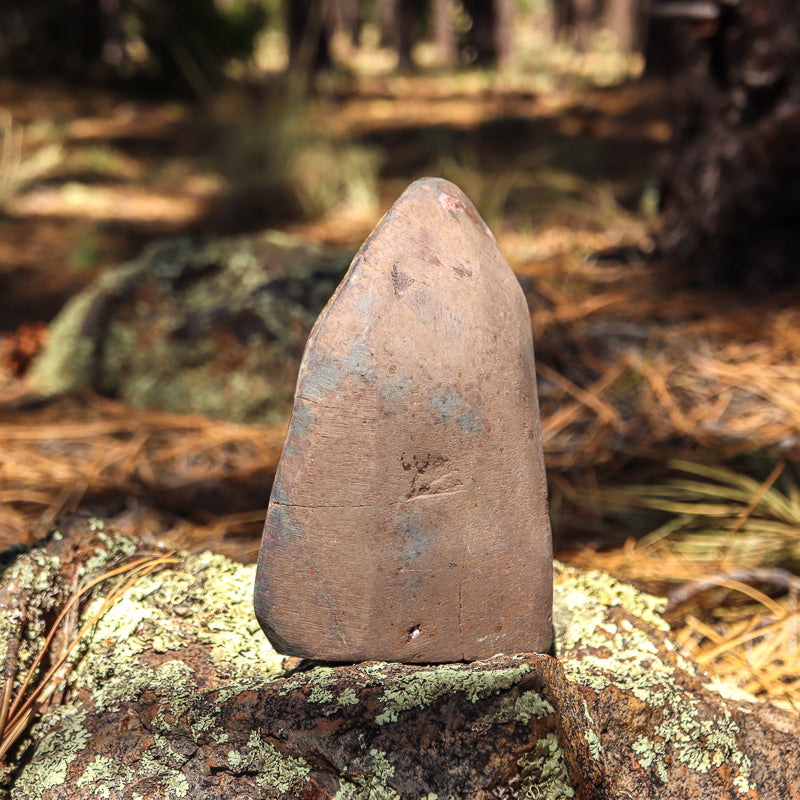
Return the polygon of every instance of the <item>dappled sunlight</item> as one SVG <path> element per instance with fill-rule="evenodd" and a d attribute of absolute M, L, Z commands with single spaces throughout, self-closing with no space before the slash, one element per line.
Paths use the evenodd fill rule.
<path fill-rule="evenodd" d="M 0 84 L 0 424 L 0 546 L 31 544 L 44 536 L 60 514 L 78 507 L 96 511 L 125 532 L 192 550 L 209 548 L 253 562 L 285 429 L 129 408 L 116 400 L 87 394 L 44 402 L 26 387 L 25 372 L 47 337 L 45 327 L 65 301 L 111 267 L 130 260 L 152 241 L 177 234 L 210 239 L 271 228 L 346 252 L 353 252 L 411 180 L 433 174 L 457 182 L 484 216 L 519 279 L 531 310 L 553 525 L 561 559 L 583 568 L 599 569 L 671 599 L 670 617 L 678 642 L 715 675 L 747 692 L 791 708 L 800 707 L 800 620 L 797 607 L 800 513 L 796 457 L 800 420 L 800 293 L 748 293 L 696 287 L 686 271 L 655 257 L 661 162 L 672 132 L 670 88 L 662 79 L 640 79 L 641 57 L 617 53 L 605 39 L 583 55 L 563 42 L 554 48 L 540 29 L 528 34 L 514 69 L 444 68 L 427 42 L 416 49 L 417 71 L 398 74 L 396 53 L 370 34 L 360 51 L 341 41 L 336 46 L 345 66 L 320 76 L 311 97 L 291 93 L 275 78 L 288 61 L 282 33 L 266 37 L 253 65 L 230 68 L 239 81 L 211 98 L 159 101 L 106 89 L 67 91 L 62 84 Z"/>

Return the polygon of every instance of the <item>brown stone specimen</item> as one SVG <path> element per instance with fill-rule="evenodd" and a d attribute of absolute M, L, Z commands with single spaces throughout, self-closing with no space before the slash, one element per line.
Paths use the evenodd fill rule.
<path fill-rule="evenodd" d="M 370 235 L 312 330 L 301 365 L 290 426 L 270 500 L 256 580 L 255 607 L 260 624 L 278 652 L 333 661 L 383 660 L 410 663 L 455 662 L 489 657 L 497 653 L 544 652 L 551 646 L 552 556 L 529 312 L 521 288 L 488 228 L 464 193 L 446 180 L 426 178 L 411 184 Z"/>

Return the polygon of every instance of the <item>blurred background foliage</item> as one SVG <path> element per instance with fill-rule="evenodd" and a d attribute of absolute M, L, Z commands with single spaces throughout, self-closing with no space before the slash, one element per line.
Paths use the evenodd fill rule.
<path fill-rule="evenodd" d="M 74 81 L 126 81 L 158 87 L 161 93 L 190 89 L 202 95 L 219 86 L 226 64 L 233 59 L 250 57 L 260 32 L 269 23 L 275 24 L 279 13 L 276 3 L 231 0 L 223 5 L 211 0 L 183 0 L 179 2 L 158 2 L 154 0 L 82 0 L 54 3 L 46 0 L 3 3 L 0 57 L 5 71 L 14 76 L 59 75 Z"/>
<path fill-rule="evenodd" d="M 421 42 L 433 42 L 437 50 L 435 60 L 448 67 L 509 65 L 515 57 L 514 25 L 547 25 L 554 40 L 570 42 L 581 51 L 612 50 L 629 53 L 643 48 L 647 23 L 646 0 L 431 0 L 293 0 L 182 0 L 176 3 L 150 0 L 69 0 L 60 4 L 41 0 L 9 0 L 0 11 L 0 69 L 14 77 L 58 75 L 70 81 L 91 82 L 123 81 L 147 86 L 162 94 L 186 90 L 202 96 L 220 87 L 227 66 L 255 58 L 265 39 L 284 38 L 286 62 L 298 70 L 313 71 L 335 65 L 343 47 L 357 48 L 376 40 L 395 49 L 399 69 L 411 69 L 417 62 L 415 47 Z"/>
<path fill-rule="evenodd" d="M 343 171 L 354 170 L 363 189 L 374 160 L 365 149 L 330 143 L 325 100 L 341 101 L 347 94 L 346 76 L 440 70 L 452 76 L 469 72 L 494 75 L 483 90 L 499 94 L 509 86 L 535 93 L 568 79 L 609 86 L 634 77 L 662 77 L 669 83 L 673 143 L 657 180 L 649 180 L 645 204 L 662 211 L 659 250 L 682 263 L 702 263 L 695 277 L 709 284 L 776 285 L 796 283 L 800 248 L 793 230 L 800 201 L 800 151 L 795 146 L 800 100 L 800 8 L 791 0 L 508 0 L 188 0 L 164 2 L 149 0 L 8 0 L 0 10 L 0 72 L 13 78 L 59 78 L 77 86 L 117 85 L 161 98 L 177 95 L 209 103 L 233 82 L 260 86 L 258 122 L 271 117 L 278 132 L 266 135 L 264 145 L 273 151 L 272 163 L 243 140 L 240 164 L 226 164 L 242 177 L 246 197 L 276 197 L 275 186 L 304 185 L 278 207 L 317 215 L 336 202 L 353 202 Z M 7 195 L 38 166 L 46 172 L 53 159 L 30 152 L 25 162 L 15 156 L 15 131 L 7 123 L 3 143 L 2 193 Z M 463 174 L 469 147 L 444 154 L 442 166 Z M 486 195 L 489 215 L 510 191 L 506 180 Z M 770 231 L 764 241 L 755 241 L 756 231 Z M 285 152 L 289 141 L 296 142 L 297 154 Z"/>

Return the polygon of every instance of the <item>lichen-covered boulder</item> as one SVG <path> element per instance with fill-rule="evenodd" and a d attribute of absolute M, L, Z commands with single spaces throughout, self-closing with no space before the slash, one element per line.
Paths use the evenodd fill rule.
<path fill-rule="evenodd" d="M 28 374 L 31 388 L 46 395 L 87 387 L 123 399 L 132 406 L 180 412 L 198 412 L 237 422 L 283 423 L 290 409 L 298 366 L 311 325 L 345 271 L 352 254 L 327 250 L 276 232 L 203 244 L 181 237 L 149 246 L 139 258 L 109 271 L 69 301 L 50 326 L 48 343 Z"/>
<path fill-rule="evenodd" d="M 800 768 L 796 745 L 800 730 L 798 717 L 741 699 L 725 699 L 670 640 L 660 601 L 601 575 L 555 566 L 556 657 L 511 653 L 478 662 L 431 666 L 382 663 L 297 665 L 292 673 L 266 642 L 249 606 L 254 570 L 211 554 L 177 554 L 174 562 L 139 578 L 86 633 L 57 692 L 50 695 L 34 724 L 7 754 L 6 789 L 14 800 L 85 798 L 391 798 L 488 800 L 492 798 L 792 798 L 800 796 Z M 55 617 L 75 590 L 103 572 L 144 557 L 138 543 L 106 528 L 100 521 L 73 517 L 43 546 L 17 558 L 0 580 L 0 601 L 6 611 L 0 623 L 0 659 L 17 666 L 17 688 Z M 52 643 L 55 654 L 94 613 L 117 577 L 99 585 Z"/>

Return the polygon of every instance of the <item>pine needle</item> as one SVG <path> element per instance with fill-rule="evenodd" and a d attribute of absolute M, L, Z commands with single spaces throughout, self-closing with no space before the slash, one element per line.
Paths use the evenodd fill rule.
<path fill-rule="evenodd" d="M 162 566 L 179 563 L 174 550 L 159 557 L 143 557 L 105 572 L 88 583 L 70 597 L 50 629 L 41 650 L 33 661 L 12 702 L 11 697 L 12 675 L 5 675 L 0 711 L 0 719 L 4 723 L 0 728 L 0 761 L 28 727 L 29 722 L 63 678 L 59 673 L 72 652 L 88 632 L 115 602 L 121 597 L 140 579 Z M 117 576 L 121 578 L 104 599 L 100 607 L 69 642 L 47 672 L 33 689 L 29 689 L 37 669 L 44 658 L 65 616 L 83 597 L 99 584 Z"/>

